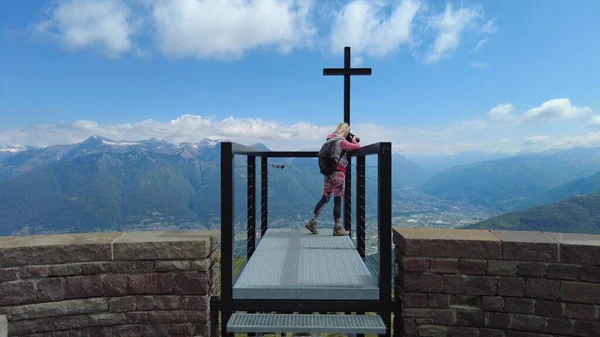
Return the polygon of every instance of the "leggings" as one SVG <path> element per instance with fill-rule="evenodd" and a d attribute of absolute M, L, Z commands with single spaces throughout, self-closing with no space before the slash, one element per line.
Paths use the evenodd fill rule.
<path fill-rule="evenodd" d="M 338 222 L 338 221 L 341 217 L 341 206 L 342 200 L 341 196 L 335 196 L 334 199 L 334 203 L 333 216 L 335 221 Z M 317 217 L 322 209 L 328 202 L 330 198 L 329 196 L 323 195 L 322 197 L 315 207 L 314 211 L 315 217 Z"/>

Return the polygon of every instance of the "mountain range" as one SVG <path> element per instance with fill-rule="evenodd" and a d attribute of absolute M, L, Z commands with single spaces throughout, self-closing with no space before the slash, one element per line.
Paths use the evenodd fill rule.
<path fill-rule="evenodd" d="M 220 224 L 220 140 L 204 139 L 196 143 L 173 144 L 155 138 L 138 141 L 117 141 L 97 136 L 93 136 L 79 143 L 38 148 L 27 146 L 0 146 L 0 235 L 71 231 L 121 230 L 170 226 L 178 228 L 218 228 Z M 569 212 L 567 205 L 591 206 L 594 202 L 567 201 L 574 196 L 600 193 L 600 148 L 578 148 L 519 154 L 466 152 L 444 157 L 420 156 L 404 156 L 395 152 L 392 157 L 392 184 L 395 202 L 402 202 L 399 191 L 410 189 L 443 201 L 483 206 L 510 215 L 513 222 L 524 212 Z M 315 158 L 282 158 L 269 160 L 269 217 L 277 226 L 296 225 L 309 216 L 322 191 L 322 180 Z M 246 162 L 243 156 L 235 156 L 235 215 L 240 228 L 245 227 L 246 197 Z M 377 156 L 367 156 L 367 209 L 376 211 Z M 521 221 L 513 224 L 515 228 L 536 227 Z M 566 201 L 552 209 L 535 207 Z M 256 149 L 269 150 L 265 144 L 249 144 Z M 330 202 L 323 212 L 329 219 L 332 206 Z M 496 226 L 492 219 L 476 226 Z M 571 230 L 577 232 L 579 224 L 573 222 Z M 593 226 L 584 225 L 581 230 L 593 230 Z M 564 228 L 566 224 L 556 224 L 556 228 Z M 262 187 L 257 178 L 257 192 Z M 563 220 L 571 217 L 556 216 Z"/>
<path fill-rule="evenodd" d="M 600 234 L 600 194 L 594 193 L 587 195 L 580 195 L 546 205 L 539 206 L 515 212 L 511 212 L 498 216 L 470 225 L 463 227 L 469 229 L 490 229 L 511 230 L 534 231 L 544 231 L 570 233 Z"/>
<path fill-rule="evenodd" d="M 80 143 L 17 151 L 0 161 L 0 236 L 15 233 L 34 233 L 76 231 L 124 230 L 128 228 L 151 228 L 155 226 L 174 226 L 178 228 L 218 228 L 220 224 L 220 148 L 218 140 L 204 139 L 197 143 L 184 143 L 176 145 L 155 139 L 133 142 L 115 141 L 97 136 L 93 136 Z M 269 170 L 269 219 L 284 219 L 288 222 L 309 217 L 322 192 L 322 179 L 315 159 L 271 159 Z M 243 156 L 235 156 L 235 219 L 239 226 L 245 226 L 247 210 L 246 189 L 247 164 Z M 374 190 L 376 182 L 376 172 L 367 172 L 367 187 Z M 367 207 L 374 209 L 377 198 L 368 197 Z M 257 167 L 257 191 L 261 190 L 260 167 Z M 263 144 L 248 145 L 260 150 L 270 150 Z M 323 212 L 333 211 L 331 203 Z M 260 207 L 260 197 L 256 206 Z"/>
<path fill-rule="evenodd" d="M 555 197 L 565 198 L 572 196 L 576 189 L 567 186 L 579 179 L 584 179 L 600 171 L 600 148 L 587 148 L 577 147 L 571 149 L 519 155 L 500 159 L 484 161 L 452 167 L 435 175 L 422 185 L 417 188 L 424 193 L 450 200 L 459 200 L 471 203 L 495 208 L 502 211 L 510 211 L 539 205 L 545 203 L 560 200 Z"/>

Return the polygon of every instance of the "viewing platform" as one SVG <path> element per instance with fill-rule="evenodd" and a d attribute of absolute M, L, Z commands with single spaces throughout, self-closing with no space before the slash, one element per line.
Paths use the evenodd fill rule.
<path fill-rule="evenodd" d="M 319 234 L 315 235 L 304 229 L 294 228 L 292 229 L 269 229 L 260 241 L 252 257 L 233 286 L 233 297 L 243 299 L 273 299 L 348 300 L 376 300 L 380 297 L 377 276 L 371 274 L 350 237 L 332 237 L 330 228 L 323 228 Z"/>
<path fill-rule="evenodd" d="M 391 158 L 391 143 L 376 143 L 348 152 L 349 168 L 356 159 L 356 171 L 347 170 L 342 224 L 353 236 L 334 236 L 331 224 L 318 227 L 321 234 L 313 234 L 304 228 L 303 223 L 297 223 L 295 228 L 269 228 L 269 158 L 317 158 L 317 151 L 294 151 L 290 152 L 262 151 L 236 143 L 221 142 L 221 295 L 211 299 L 211 331 L 230 336 L 234 333 L 316 333 L 373 334 L 392 336 L 392 313 L 400 312 L 399 303 L 392 296 Z M 366 240 L 366 159 L 368 155 L 377 156 L 376 177 L 369 177 L 377 182 L 376 191 L 371 191 L 376 201 L 377 251 L 378 262 L 367 267 Z M 245 176 L 246 185 L 244 218 L 241 222 L 233 201 L 241 198 L 235 195 L 234 181 L 238 178 L 233 164 L 244 162 L 238 157 L 246 157 L 247 169 Z M 245 257 L 236 256 L 235 238 L 246 242 Z M 257 186 L 257 165 L 260 165 L 260 190 Z M 245 260 L 238 275 L 236 261 Z M 353 213 L 352 193 L 356 193 L 357 200 Z M 238 233 L 244 222 L 246 226 L 245 233 Z M 322 179 L 321 174 L 316 174 L 314 179 Z M 260 199 L 260 210 L 256 203 Z M 400 326 L 395 331 L 403 331 Z M 219 320 L 220 328 L 215 324 Z"/>

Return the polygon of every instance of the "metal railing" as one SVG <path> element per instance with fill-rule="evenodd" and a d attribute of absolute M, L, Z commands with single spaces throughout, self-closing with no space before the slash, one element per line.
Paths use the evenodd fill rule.
<path fill-rule="evenodd" d="M 378 264 L 379 300 L 254 300 L 237 299 L 233 297 L 233 287 L 235 283 L 235 231 L 236 227 L 235 204 L 235 156 L 246 157 L 247 168 L 246 175 L 246 261 L 252 257 L 257 245 L 257 158 L 260 158 L 260 236 L 264 236 L 269 227 L 269 158 L 317 158 L 318 151 L 260 151 L 254 148 L 231 142 L 221 142 L 221 274 L 220 281 L 221 287 L 220 296 L 211 299 L 211 310 L 221 312 L 221 333 L 226 336 L 226 324 L 234 311 L 288 312 L 376 312 L 381 315 L 388 328 L 388 336 L 391 329 L 391 314 L 396 311 L 396 319 L 400 318 L 396 303 L 392 298 L 392 168 L 391 161 L 392 147 L 390 142 L 375 143 L 347 152 L 350 167 L 352 158 L 356 158 L 356 249 L 362 258 L 366 259 L 366 178 L 366 157 L 372 155 L 377 156 L 376 202 L 377 212 Z M 344 226 L 352 232 L 351 214 L 352 210 L 351 180 L 352 169 L 346 172 L 346 189 L 344 197 Z M 395 336 L 402 332 L 395 328 Z M 212 318 L 219 317 L 213 312 Z"/>

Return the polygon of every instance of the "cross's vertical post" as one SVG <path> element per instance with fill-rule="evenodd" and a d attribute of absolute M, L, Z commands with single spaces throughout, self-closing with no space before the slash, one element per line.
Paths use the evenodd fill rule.
<path fill-rule="evenodd" d="M 350 82 L 351 76 L 356 75 L 364 75 L 368 76 L 372 74 L 372 68 L 351 68 L 351 51 L 350 47 L 344 47 L 344 68 L 323 68 L 323 76 L 338 76 L 343 75 L 344 77 L 344 122 L 350 124 Z"/>
<path fill-rule="evenodd" d="M 344 122 L 350 124 L 350 79 L 352 75 L 372 75 L 372 68 L 351 68 L 351 50 L 348 46 L 344 48 L 344 68 L 323 68 L 323 76 L 340 75 L 344 75 Z M 346 230 L 351 231 L 351 214 L 352 210 L 351 199 L 351 186 L 352 180 L 351 176 L 352 158 L 348 158 L 348 166 L 350 169 L 346 171 L 346 176 L 344 198 L 345 209 L 344 216 L 344 226 Z"/>
<path fill-rule="evenodd" d="M 345 47 L 344 54 L 344 68 L 345 72 L 344 77 L 344 121 L 350 125 L 350 79 L 351 73 L 349 72 L 351 68 L 351 54 L 350 47 Z"/>

